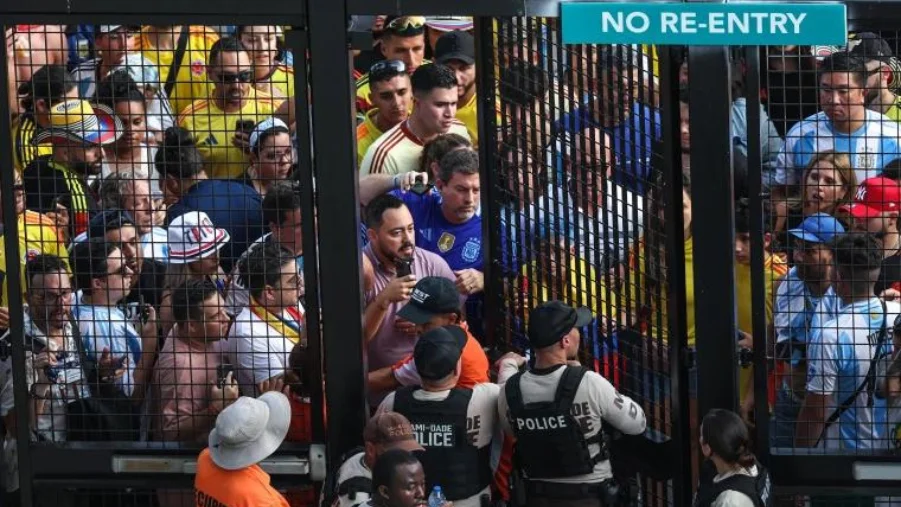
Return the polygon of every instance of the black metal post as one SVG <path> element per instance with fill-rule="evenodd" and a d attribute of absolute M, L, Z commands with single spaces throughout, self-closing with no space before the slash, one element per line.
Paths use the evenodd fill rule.
<path fill-rule="evenodd" d="M 21 505 L 31 507 L 32 503 L 32 460 L 28 449 L 31 444 L 31 433 L 30 400 L 26 378 L 26 368 L 24 342 L 24 314 L 20 265 L 21 254 L 18 239 L 18 217 L 16 212 L 14 192 L 13 153 L 9 100 L 9 94 L 14 91 L 7 89 L 8 76 L 7 58 L 14 57 L 8 53 L 6 44 L 1 44 L 0 51 L 0 86 L 3 90 L 0 95 L 0 163 L 5 170 L 0 171 L 0 194 L 2 194 L 2 213 L 4 229 L 6 264 L 7 272 L 5 276 L 9 301 L 0 301 L 0 306 L 9 307 L 9 340 L 12 345 L 14 396 L 16 411 L 16 436 L 19 447 L 18 456 L 19 488 Z M 6 26 L 0 26 L 5 34 Z"/>
<path fill-rule="evenodd" d="M 682 211 L 683 201 L 681 163 L 679 100 L 679 47 L 661 46 L 659 51 L 661 120 L 663 165 L 666 235 L 669 294 L 667 301 L 668 337 L 681 337 L 686 335 L 685 275 L 683 226 L 684 222 Z M 672 346 L 669 352 L 670 375 L 672 386 L 671 398 L 672 438 L 679 450 L 674 464 L 673 497 L 674 505 L 691 505 L 692 497 L 691 476 L 690 411 L 688 370 L 680 346 Z"/>
<path fill-rule="evenodd" d="M 363 346 L 361 314 L 363 310 L 361 286 L 358 180 L 355 145 L 353 96 L 351 82 L 351 70 L 346 30 L 347 14 L 344 2 L 325 2 L 309 0 L 310 51 L 315 57 L 311 61 L 313 155 L 318 197 L 318 229 L 323 232 L 319 246 L 322 312 L 325 354 L 325 375 L 327 418 L 328 463 L 334 463 L 340 455 L 362 441 L 362 433 L 367 417 L 365 390 L 366 357 Z"/>
<path fill-rule="evenodd" d="M 692 185 L 692 226 L 694 262 L 694 310 L 705 318 L 695 318 L 700 417 L 712 408 L 737 409 L 736 315 L 734 281 L 734 214 L 732 164 L 732 143 L 730 130 L 731 98 L 731 72 L 726 46 L 691 46 L 689 50 L 689 110 L 692 147 L 690 158 Z"/>
<path fill-rule="evenodd" d="M 747 46 L 743 53 L 747 68 L 744 90 L 747 111 L 748 155 L 748 184 L 751 215 L 751 245 L 752 321 L 754 341 L 753 351 L 754 376 L 753 381 L 755 396 L 755 412 L 757 421 L 767 421 L 769 409 L 767 396 L 768 388 L 767 378 L 769 365 L 767 354 L 769 340 L 774 338 L 769 336 L 769 327 L 766 316 L 766 294 L 764 237 L 769 225 L 763 222 L 763 207 L 770 194 L 764 193 L 762 183 L 762 163 L 761 144 L 760 127 L 761 121 L 760 90 L 759 46 Z M 765 466 L 769 464 L 770 448 L 769 424 L 756 424 L 757 457 Z"/>

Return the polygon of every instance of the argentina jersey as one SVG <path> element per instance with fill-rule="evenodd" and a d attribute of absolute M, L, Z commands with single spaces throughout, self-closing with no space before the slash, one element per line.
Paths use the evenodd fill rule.
<path fill-rule="evenodd" d="M 85 348 L 86 356 L 98 362 L 106 348 L 113 358 L 124 361 L 125 374 L 116 381 L 125 396 L 131 396 L 134 390 L 135 384 L 134 380 L 135 368 L 141 357 L 142 351 L 142 343 L 139 335 L 120 309 L 116 307 L 95 306 L 78 303 L 73 309 L 73 315 L 78 324 Z"/>
<path fill-rule="evenodd" d="M 484 262 L 482 252 L 482 222 L 480 210 L 476 209 L 474 216 L 465 222 L 458 224 L 452 223 L 446 219 L 442 211 L 440 194 L 432 192 L 421 195 L 411 192 L 393 191 L 392 194 L 403 200 L 413 217 L 416 234 L 416 246 L 432 252 L 442 257 L 454 271 L 471 268 L 482 271 Z"/>
<path fill-rule="evenodd" d="M 853 395 L 866 378 L 872 359 L 892 350 L 891 324 L 900 311 L 898 303 L 886 302 L 887 334 L 879 347 L 880 335 L 884 320 L 882 305 L 877 297 L 844 306 L 837 318 L 824 324 L 822 331 L 809 347 L 807 391 L 811 393 L 831 396 L 831 402 L 827 403 L 826 412 L 827 417 L 835 411 L 841 403 Z M 853 402 L 827 430 L 824 438 L 826 449 L 846 449 L 863 450 L 884 449 L 888 446 L 885 433 L 886 423 L 886 400 L 873 396 L 869 389 L 863 388 Z"/>
<path fill-rule="evenodd" d="M 784 146 L 777 159 L 774 178 L 775 182 L 782 185 L 799 184 L 804 169 L 815 154 L 819 152 L 830 150 L 849 154 L 858 182 L 880 175 L 886 164 L 899 156 L 899 125 L 882 114 L 867 109 L 864 125 L 853 133 L 847 134 L 833 130 L 832 123 L 822 111 L 798 123 L 787 133 Z"/>

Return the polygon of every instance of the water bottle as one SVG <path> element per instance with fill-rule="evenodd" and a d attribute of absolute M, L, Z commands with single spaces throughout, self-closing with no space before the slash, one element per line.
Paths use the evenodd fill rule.
<path fill-rule="evenodd" d="M 428 503 L 429 507 L 442 507 L 446 503 L 446 499 L 440 486 L 436 485 L 433 489 L 428 499 Z"/>

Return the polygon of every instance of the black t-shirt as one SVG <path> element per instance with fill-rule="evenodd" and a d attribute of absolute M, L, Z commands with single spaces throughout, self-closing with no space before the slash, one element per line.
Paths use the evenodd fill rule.
<path fill-rule="evenodd" d="M 901 291 L 901 250 L 893 255 L 884 259 L 882 263 L 879 277 L 875 285 L 874 291 L 876 295 L 889 288 L 893 288 L 897 290 Z"/>

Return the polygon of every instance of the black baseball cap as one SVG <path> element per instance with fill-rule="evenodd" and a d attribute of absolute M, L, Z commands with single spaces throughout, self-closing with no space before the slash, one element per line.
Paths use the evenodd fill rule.
<path fill-rule="evenodd" d="M 470 33 L 463 31 L 451 31 L 440 36 L 435 45 L 434 54 L 434 58 L 437 63 L 444 64 L 451 60 L 459 60 L 470 66 L 475 63 L 475 55 L 474 38 Z"/>
<path fill-rule="evenodd" d="M 107 231 L 120 229 L 125 226 L 135 226 L 134 220 L 127 211 L 119 209 L 108 209 L 94 216 L 90 221 L 88 227 L 88 238 L 104 238 Z"/>
<path fill-rule="evenodd" d="M 563 336 L 570 332 L 574 328 L 581 327 L 589 324 L 594 318 L 590 310 L 584 307 L 575 308 L 555 300 L 544 303 L 531 311 L 529 318 L 528 331 L 529 342 L 534 349 L 540 349 L 553 345 L 561 340 Z"/>
<path fill-rule="evenodd" d="M 398 311 L 398 316 L 417 325 L 422 325 L 427 323 L 435 316 L 454 312 L 460 310 L 460 295 L 453 282 L 445 277 L 424 277 L 416 283 L 408 303 Z"/>
<path fill-rule="evenodd" d="M 440 380 L 449 376 L 456 368 L 467 340 L 466 332 L 458 326 L 450 325 L 433 329 L 421 335 L 414 348 L 413 356 L 416 368 L 421 378 L 427 380 Z"/>
<path fill-rule="evenodd" d="M 861 57 L 867 60 L 872 60 L 887 61 L 893 58 L 893 54 L 889 43 L 875 33 L 869 32 L 863 32 L 855 35 L 853 39 L 849 41 L 849 54 Z"/>

